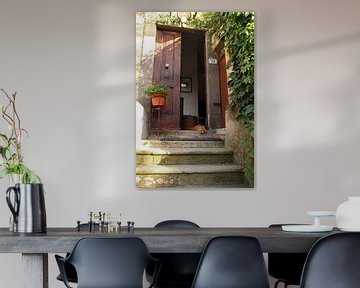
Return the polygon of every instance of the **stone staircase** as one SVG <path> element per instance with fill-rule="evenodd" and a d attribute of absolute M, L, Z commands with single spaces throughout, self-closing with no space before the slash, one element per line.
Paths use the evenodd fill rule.
<path fill-rule="evenodd" d="M 138 188 L 184 187 L 244 187 L 245 183 L 243 175 L 239 166 L 233 164 L 233 151 L 224 147 L 224 142 L 216 133 L 210 132 L 200 134 L 195 131 L 167 131 L 150 135 L 149 140 L 144 140 L 141 146 L 136 148 L 136 184 Z"/>

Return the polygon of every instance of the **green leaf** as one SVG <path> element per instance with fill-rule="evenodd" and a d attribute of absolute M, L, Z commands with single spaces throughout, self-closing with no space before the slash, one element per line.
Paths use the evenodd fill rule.
<path fill-rule="evenodd" d="M 4 134 L 0 133 L 0 137 L 3 141 L 7 143 L 8 141 L 8 137 Z"/>
<path fill-rule="evenodd" d="M 1 170 L 0 173 L 0 179 L 2 179 L 8 175 L 9 174 L 7 169 L 5 168 Z"/>

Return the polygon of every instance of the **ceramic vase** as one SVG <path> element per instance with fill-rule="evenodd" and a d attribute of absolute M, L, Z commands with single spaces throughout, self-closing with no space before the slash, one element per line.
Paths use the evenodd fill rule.
<path fill-rule="evenodd" d="M 360 196 L 356 196 L 352 197 L 348 197 L 348 200 L 340 204 L 337 209 L 336 214 L 336 220 L 337 228 L 338 228 L 343 231 L 360 231 Z"/>
<path fill-rule="evenodd" d="M 37 184 L 19 184 L 19 183 L 14 186 L 8 188 L 6 192 L 6 200 L 10 210 L 13 215 L 13 232 L 28 233 L 43 233 L 47 232 L 45 202 L 43 185 L 39 183 Z"/>
<path fill-rule="evenodd" d="M 14 174 L 12 173 L 8 175 L 9 177 L 9 186 L 15 186 L 15 184 L 17 184 L 22 183 L 21 178 L 22 180 L 21 174 Z M 14 221 L 13 213 L 11 211 L 9 214 L 9 231 L 13 231 Z"/>

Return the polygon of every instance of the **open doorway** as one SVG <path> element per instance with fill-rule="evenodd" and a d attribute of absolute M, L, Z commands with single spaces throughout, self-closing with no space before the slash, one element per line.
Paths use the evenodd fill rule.
<path fill-rule="evenodd" d="M 190 130 L 195 125 L 200 124 L 207 127 L 207 107 L 205 61 L 205 31 L 171 26 L 158 25 L 156 36 L 156 52 L 154 60 L 154 69 L 153 78 L 155 82 L 165 85 L 169 88 L 169 92 L 165 106 L 160 113 L 157 111 L 153 111 L 151 117 L 151 125 L 152 129 L 172 130 Z"/>
<path fill-rule="evenodd" d="M 198 124 L 207 126 L 206 119 L 206 92 L 205 71 L 205 67 L 204 63 L 205 59 L 205 36 L 204 32 L 196 30 L 187 29 L 182 32 L 181 59 L 181 68 L 180 95 L 183 106 L 181 118 L 182 119 L 181 128 L 183 130 L 189 129 Z"/>

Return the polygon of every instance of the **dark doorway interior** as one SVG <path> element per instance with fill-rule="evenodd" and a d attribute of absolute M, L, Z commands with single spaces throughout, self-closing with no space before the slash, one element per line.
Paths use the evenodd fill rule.
<path fill-rule="evenodd" d="M 191 129 L 194 125 L 199 124 L 207 126 L 206 119 L 206 100 L 205 55 L 205 33 L 197 30 L 192 31 L 188 29 L 181 32 L 181 39 L 182 37 L 181 46 L 181 83 L 184 87 L 180 89 L 180 97 L 183 99 L 182 115 L 180 115 L 182 122 L 181 129 Z M 190 83 L 191 89 L 185 86 Z"/>

